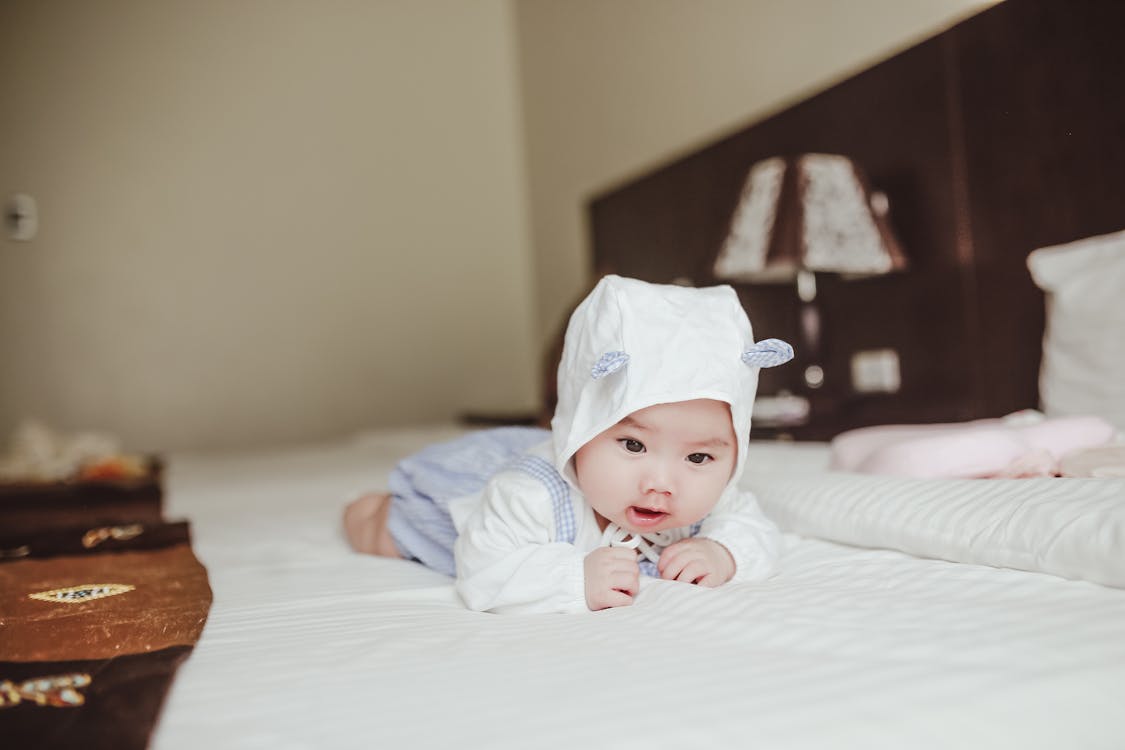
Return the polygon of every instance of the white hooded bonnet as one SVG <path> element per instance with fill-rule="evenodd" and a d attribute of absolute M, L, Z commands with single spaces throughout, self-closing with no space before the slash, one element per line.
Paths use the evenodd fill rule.
<path fill-rule="evenodd" d="M 728 286 L 696 288 L 654 284 L 613 275 L 605 276 L 575 310 L 568 324 L 558 375 L 558 404 L 551 424 L 557 470 L 577 488 L 572 459 L 579 448 L 628 415 L 652 405 L 698 399 L 715 399 L 729 404 L 738 446 L 738 459 L 730 484 L 737 483 L 743 471 L 759 368 L 780 364 L 792 358 L 792 348 L 784 342 L 772 339 L 755 343 L 750 322 L 734 290 Z"/>

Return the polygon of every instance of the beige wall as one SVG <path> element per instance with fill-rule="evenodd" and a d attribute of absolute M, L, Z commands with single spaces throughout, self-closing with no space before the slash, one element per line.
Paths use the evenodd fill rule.
<path fill-rule="evenodd" d="M 540 332 L 552 329 L 584 285 L 591 267 L 585 206 L 589 197 L 798 100 L 906 47 L 991 4 L 988 0 L 565 0 L 518 0 L 517 14 L 538 300 L 537 319 Z"/>
<path fill-rule="evenodd" d="M 41 235 L 32 243 L 0 242 L 0 441 L 23 415 L 45 418 L 57 427 L 111 429 L 139 449 L 236 446 L 313 439 L 364 427 L 445 420 L 464 409 L 522 408 L 534 405 L 537 366 L 512 13 L 508 0 L 399 0 L 378 2 L 255 0 L 4 0 L 0 13 L 0 200 L 19 190 L 40 201 Z"/>
<path fill-rule="evenodd" d="M 25 191 L 40 200 L 41 235 L 31 244 L 0 239 L 0 434 L 25 416 L 39 416 L 62 428 L 108 428 L 138 449 L 214 448 L 315 439 L 364 427 L 448 420 L 463 409 L 519 409 L 533 406 L 541 342 L 584 283 L 588 265 L 584 202 L 597 192 L 827 84 L 932 32 L 985 3 L 980 0 L 280 0 L 4 0 L 0 9 L 0 198 Z"/>

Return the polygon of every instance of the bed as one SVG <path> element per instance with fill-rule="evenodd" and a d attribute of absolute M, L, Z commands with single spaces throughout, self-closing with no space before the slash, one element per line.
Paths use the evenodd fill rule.
<path fill-rule="evenodd" d="M 788 533 L 779 573 L 768 581 L 709 589 L 649 580 L 633 607 L 580 615 L 506 616 L 469 612 L 460 604 L 449 579 L 408 562 L 357 555 L 349 550 L 338 528 L 343 502 L 355 489 L 382 486 L 395 460 L 415 448 L 462 432 L 450 427 L 365 433 L 339 443 L 277 452 L 218 457 L 178 455 L 169 463 L 169 513 L 192 518 L 195 552 L 208 569 L 215 601 L 203 636 L 177 675 L 152 741 L 153 748 L 252 747 L 671 747 L 701 744 L 781 748 L 1120 747 L 1125 735 L 1119 692 L 1125 681 L 1125 589 L 1043 573 L 931 559 Z M 1049 514 L 1046 506 L 1083 504 L 1110 536 L 1101 565 L 1119 577 L 1125 564 L 1125 480 L 915 480 L 829 473 L 826 444 L 759 442 L 752 444 L 748 483 L 788 530 L 817 520 L 819 512 L 799 513 L 787 499 L 794 492 L 807 499 L 826 487 L 828 503 L 918 498 L 940 518 L 927 523 L 933 534 L 996 530 L 998 514 L 1015 520 L 1037 510 L 1022 530 L 1030 535 Z"/>
<path fill-rule="evenodd" d="M 232 454 L 181 453 L 165 456 L 164 517 L 191 521 L 191 549 L 206 569 L 213 597 L 205 628 L 173 680 L 148 745 L 157 750 L 212 748 L 661 748 L 707 746 L 783 748 L 1120 748 L 1125 746 L 1125 637 L 1125 478 L 918 479 L 832 471 L 830 437 L 867 424 L 957 422 L 1041 407 L 1049 413 L 1098 413 L 1125 430 L 1125 355 L 1113 344 L 1125 328 L 1125 236 L 1121 197 L 1125 194 L 1125 104 L 1104 93 L 1124 75 L 1118 40 L 1125 4 L 1092 1 L 1010 0 L 778 114 L 595 197 L 589 206 L 596 267 L 654 281 L 706 282 L 747 166 L 771 154 L 820 151 L 850 154 L 890 196 L 895 226 L 911 261 L 909 273 L 867 280 L 826 279 L 823 287 L 826 387 L 812 394 L 783 372 L 762 377 L 763 394 L 786 390 L 811 397 L 809 420 L 783 430 L 755 427 L 744 481 L 786 535 L 778 573 L 767 580 L 708 589 L 649 579 L 632 607 L 575 615 L 502 616 L 465 610 L 448 578 L 410 562 L 353 554 L 340 532 L 341 509 L 357 491 L 383 488 L 397 459 L 469 429 L 455 424 L 365 432 L 332 443 Z M 844 386 L 851 348 L 894 347 L 902 357 L 902 388 L 894 395 L 856 395 Z M 740 286 L 757 330 L 791 339 L 796 301 L 784 289 Z"/>

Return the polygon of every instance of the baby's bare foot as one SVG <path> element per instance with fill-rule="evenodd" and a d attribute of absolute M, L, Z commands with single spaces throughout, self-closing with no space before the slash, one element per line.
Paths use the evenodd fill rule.
<path fill-rule="evenodd" d="M 388 557 L 401 557 L 387 527 L 387 519 L 390 507 L 391 494 L 387 493 L 371 493 L 362 496 L 348 504 L 344 512 L 344 531 L 349 544 L 358 552 Z"/>

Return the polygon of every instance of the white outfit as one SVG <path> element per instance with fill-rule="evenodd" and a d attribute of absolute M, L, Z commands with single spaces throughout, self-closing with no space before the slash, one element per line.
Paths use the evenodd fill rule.
<path fill-rule="evenodd" d="M 456 588 L 469 608 L 480 611 L 524 613 L 586 611 L 583 564 L 585 556 L 605 543 L 593 512 L 578 489 L 572 487 L 567 500 L 572 504 L 575 522 L 574 543 L 554 541 L 559 538 L 552 498 L 545 484 L 526 472 L 510 469 L 498 473 L 480 494 L 455 501 L 449 506 L 458 535 L 454 550 L 457 568 Z M 761 579 L 771 574 L 779 548 L 779 534 L 771 522 L 761 513 L 752 494 L 729 486 L 712 512 L 704 519 L 699 535 L 723 544 L 733 555 L 736 565 L 735 581 Z M 528 452 L 549 460 L 554 455 L 550 443 L 544 443 Z M 677 529 L 670 535 L 672 541 L 691 536 L 687 529 Z"/>
<path fill-rule="evenodd" d="M 470 609 L 503 612 L 562 612 L 585 611 L 584 557 L 607 542 L 578 486 L 571 461 L 578 448 L 631 413 L 656 404 L 706 398 L 728 402 L 739 447 L 736 468 L 716 506 L 702 522 L 698 535 L 721 543 L 729 550 L 736 564 L 735 581 L 759 579 L 770 575 L 779 550 L 780 533 L 759 509 L 753 495 L 737 488 L 744 466 L 758 368 L 784 362 L 793 355 L 787 344 L 772 340 L 755 344 L 748 318 L 730 286 L 696 289 L 658 285 L 607 275 L 575 311 L 568 327 L 558 378 L 559 403 L 552 424 L 552 440 L 529 451 L 553 467 L 563 481 L 574 513 L 573 543 L 561 539 L 550 483 L 518 469 L 506 469 L 493 476 L 482 492 L 450 502 L 449 510 L 458 533 L 454 549 L 458 591 Z M 654 540 L 656 548 L 692 534 L 688 528 Z"/>

